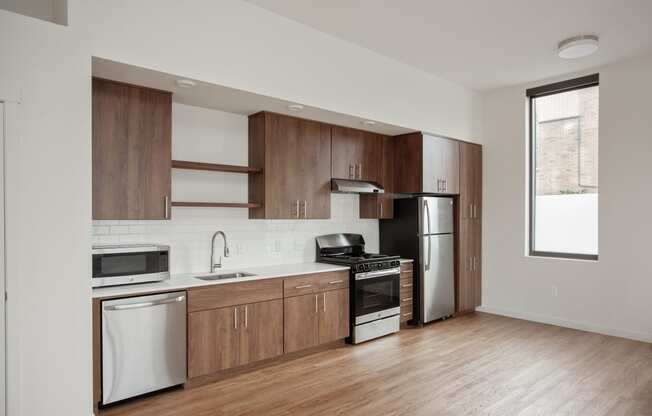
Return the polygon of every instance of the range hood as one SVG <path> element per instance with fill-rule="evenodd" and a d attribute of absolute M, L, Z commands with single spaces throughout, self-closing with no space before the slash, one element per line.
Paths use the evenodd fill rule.
<path fill-rule="evenodd" d="M 351 180 L 343 179 L 331 179 L 331 188 L 332 192 L 345 193 L 384 193 L 382 186 L 377 183 L 368 181 Z"/>

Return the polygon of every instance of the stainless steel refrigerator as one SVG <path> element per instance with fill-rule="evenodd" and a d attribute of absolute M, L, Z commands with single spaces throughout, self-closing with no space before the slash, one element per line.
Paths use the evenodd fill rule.
<path fill-rule="evenodd" d="M 420 196 L 406 199 L 398 199 L 394 201 L 394 219 L 380 221 L 380 252 L 387 254 L 396 254 L 414 260 L 414 275 L 413 298 L 419 301 L 414 303 L 413 323 L 422 324 L 453 315 L 455 310 L 454 287 L 454 231 L 453 198 Z"/>

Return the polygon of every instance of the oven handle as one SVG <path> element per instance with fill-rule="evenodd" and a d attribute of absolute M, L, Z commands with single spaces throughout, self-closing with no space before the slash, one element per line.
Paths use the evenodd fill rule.
<path fill-rule="evenodd" d="M 400 267 L 395 268 L 369 272 L 355 274 L 355 280 L 361 280 L 379 277 L 392 275 L 396 274 L 400 275 Z"/>

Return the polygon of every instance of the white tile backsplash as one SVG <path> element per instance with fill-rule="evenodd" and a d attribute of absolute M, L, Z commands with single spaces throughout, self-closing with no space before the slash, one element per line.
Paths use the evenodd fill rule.
<path fill-rule="evenodd" d="M 93 244 L 128 243 L 139 243 L 148 242 L 166 244 L 171 247 L 171 273 L 204 272 L 209 269 L 210 240 L 213 233 L 218 230 L 226 232 L 231 256 L 222 260 L 224 268 L 233 268 L 315 261 L 315 236 L 324 234 L 346 232 L 363 234 L 368 251 L 378 251 L 379 243 L 378 220 L 359 219 L 359 196 L 351 194 L 331 194 L 331 220 L 249 220 L 247 209 L 223 208 L 173 208 L 171 221 L 93 221 Z M 222 251 L 221 240 L 216 247 L 218 254 Z"/>

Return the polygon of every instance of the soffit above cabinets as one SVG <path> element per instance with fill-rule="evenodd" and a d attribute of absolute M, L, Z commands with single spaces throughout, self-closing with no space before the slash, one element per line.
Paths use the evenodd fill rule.
<path fill-rule="evenodd" d="M 100 58 L 92 57 L 92 76 L 101 78 L 173 92 L 173 102 L 194 106 L 208 108 L 235 114 L 249 115 L 262 111 L 266 111 L 309 119 L 331 124 L 359 129 L 387 135 L 397 135 L 415 131 L 412 129 L 383 123 L 379 120 L 373 125 L 363 124 L 365 118 L 330 111 L 310 106 L 304 103 L 300 103 L 303 107 L 300 112 L 292 111 L 287 106 L 298 103 L 285 100 L 192 79 L 197 84 L 191 87 L 181 87 L 176 84 L 178 79 L 189 79 L 181 75 L 175 75 L 122 63 Z"/>

